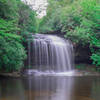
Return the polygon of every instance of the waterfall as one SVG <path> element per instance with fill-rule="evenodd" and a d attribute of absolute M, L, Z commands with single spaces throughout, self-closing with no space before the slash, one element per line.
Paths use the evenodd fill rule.
<path fill-rule="evenodd" d="M 31 66 L 31 68 L 30 72 L 34 70 L 34 71 L 43 72 L 56 73 L 54 72 L 59 73 L 68 72 L 72 70 L 74 66 L 74 61 L 73 57 L 74 59 L 73 52 L 73 47 L 72 43 L 68 40 L 64 40 L 66 39 L 53 35 L 49 35 L 37 34 L 35 35 L 33 35 L 33 39 L 32 41 L 28 43 L 28 66 Z"/>

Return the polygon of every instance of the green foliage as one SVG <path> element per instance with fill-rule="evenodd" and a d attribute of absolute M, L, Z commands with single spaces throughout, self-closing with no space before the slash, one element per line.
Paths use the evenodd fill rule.
<path fill-rule="evenodd" d="M 69 7 L 73 4 L 70 4 L 74 1 L 72 0 L 50 0 L 48 1 L 49 3 L 47 11 L 47 16 L 45 16 L 45 17 L 41 19 L 40 23 L 39 32 L 44 32 L 42 33 L 46 32 L 44 33 L 52 31 L 58 31 L 63 29 L 61 28 L 65 28 L 62 26 L 66 23 L 65 20 L 67 18 L 64 18 L 68 16 L 66 15 L 71 11 L 66 10 L 69 9 L 71 8 Z M 69 11 L 66 13 L 65 10 Z M 66 7 L 67 5 L 67 9 Z"/>
<path fill-rule="evenodd" d="M 26 57 L 26 54 L 24 48 L 21 43 L 22 43 L 21 41 L 22 37 L 18 35 L 15 34 L 15 32 L 16 34 L 19 28 L 16 27 L 16 23 L 15 25 L 12 19 L 12 21 L 8 21 L 1 19 L 0 20 L 0 71 L 5 71 L 7 72 L 20 70 L 21 67 L 23 67 L 23 61 Z"/>
<path fill-rule="evenodd" d="M 71 39 L 73 42 L 82 44 L 82 46 L 90 45 L 89 46 L 91 50 L 91 54 L 92 52 L 90 59 L 94 60 L 93 61 L 93 64 L 97 64 L 95 65 L 100 66 L 100 0 L 49 0 L 49 5 L 47 11 L 47 16 L 46 16 L 42 19 L 41 19 L 39 31 L 41 32 L 58 31 L 62 33 L 67 33 L 64 36 L 67 38 Z"/>
<path fill-rule="evenodd" d="M 89 37 L 91 37 L 91 42 L 90 46 L 92 54 L 91 59 L 93 60 L 93 64 L 97 65 L 95 66 L 100 66 L 100 39 L 98 35 L 94 34 L 93 35 Z"/>
<path fill-rule="evenodd" d="M 100 64 L 100 53 L 98 52 L 94 53 L 93 53 L 91 57 L 92 61 L 93 59 L 93 64 L 96 64 L 94 65 L 99 66 Z"/>
<path fill-rule="evenodd" d="M 6 38 L 2 36 L 0 36 L 0 70 L 2 70 L 8 72 L 12 71 L 16 71 L 20 70 L 21 67 L 23 67 L 23 60 L 24 60 L 26 56 L 24 48 L 19 42 L 14 39 L 13 40 L 11 36 L 11 40 L 10 37 Z"/>
<path fill-rule="evenodd" d="M 23 43 L 26 38 L 25 36 L 29 34 L 30 33 L 35 33 L 37 29 L 36 13 L 27 5 L 25 4 L 20 0 L 0 0 L 0 71 L 7 71 L 7 72 L 19 70 L 23 67 L 23 61 L 25 60 L 26 56 L 25 48 L 23 47 Z"/>
<path fill-rule="evenodd" d="M 14 22 L 17 22 L 14 20 L 8 21 L 9 20 L 0 19 L 0 33 L 15 33 L 16 34 L 19 29 L 17 26 L 18 25 Z"/>
<path fill-rule="evenodd" d="M 5 20 L 4 24 L 9 25 L 9 28 L 11 24 L 11 28 L 14 24 L 15 27 L 13 29 L 15 29 L 15 31 L 13 30 L 13 32 L 15 32 L 17 31 L 17 33 L 23 35 L 25 32 L 28 33 L 26 32 L 31 33 L 35 33 L 37 29 L 37 24 L 36 20 L 37 20 L 35 11 L 34 11 L 27 5 L 20 0 L 0 0 L 0 18 L 4 19 Z M 10 22 L 6 24 L 5 22 L 8 21 Z M 1 24 L 2 22 L 3 24 L 2 20 L 0 22 Z M 19 28 L 18 30 L 15 28 Z"/>
<path fill-rule="evenodd" d="M 0 17 L 4 19 L 6 19 L 13 20 L 11 19 L 17 20 L 18 15 L 17 11 L 18 9 L 17 4 L 17 0 L 0 0 Z"/>
<path fill-rule="evenodd" d="M 18 2 L 18 12 L 19 16 L 18 25 L 21 30 L 18 32 L 22 34 L 22 36 L 25 32 L 28 33 L 26 32 L 31 33 L 35 33 L 36 31 L 37 24 L 36 21 L 36 15 L 35 11 L 34 11 L 27 5 L 22 2 Z"/>

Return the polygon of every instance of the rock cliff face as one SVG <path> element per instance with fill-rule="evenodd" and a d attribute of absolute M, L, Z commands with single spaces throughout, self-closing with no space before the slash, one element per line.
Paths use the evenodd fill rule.
<path fill-rule="evenodd" d="M 75 44 L 74 47 L 75 52 L 74 50 L 75 54 L 75 63 L 90 63 L 88 64 L 92 63 L 91 58 L 90 60 L 91 52 L 88 45 L 83 47 L 81 44 Z"/>

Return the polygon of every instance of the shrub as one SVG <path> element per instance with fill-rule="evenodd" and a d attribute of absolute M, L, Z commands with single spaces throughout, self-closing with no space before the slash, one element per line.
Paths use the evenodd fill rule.
<path fill-rule="evenodd" d="M 26 57 L 25 51 L 24 48 L 21 43 L 15 40 L 14 37 L 12 40 L 12 37 L 3 37 L 1 34 L 0 37 L 0 70 L 9 72 L 12 71 L 16 71 L 21 70 L 19 69 L 23 67 L 23 61 Z"/>

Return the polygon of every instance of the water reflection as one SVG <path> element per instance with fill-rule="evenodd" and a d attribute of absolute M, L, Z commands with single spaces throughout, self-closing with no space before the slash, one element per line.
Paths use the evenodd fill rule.
<path fill-rule="evenodd" d="M 73 87 L 73 78 L 61 78 L 51 77 L 53 78 L 49 77 L 45 78 L 39 77 L 38 78 L 30 79 L 29 77 L 29 83 L 25 84 L 25 88 L 26 87 L 28 91 L 27 92 L 29 93 L 26 93 L 29 99 L 29 100 L 33 100 L 34 97 L 34 100 L 64 100 L 68 99 L 66 100 L 71 100 L 71 96 Z M 27 87 L 28 86 L 30 87 Z"/>
<path fill-rule="evenodd" d="M 94 80 L 92 84 L 91 97 L 95 100 L 100 100 L 100 78 L 95 78 L 95 82 Z"/>
<path fill-rule="evenodd" d="M 25 97 L 24 92 L 24 88 L 21 80 L 11 79 L 0 79 L 0 100 L 26 100 Z"/>
<path fill-rule="evenodd" d="M 99 77 L 46 77 L 41 76 L 37 77 L 31 77 L 24 79 L 16 79 L 4 78 L 0 78 L 0 100 L 100 100 L 100 94 L 99 96 L 100 90 L 100 81 Z"/>

